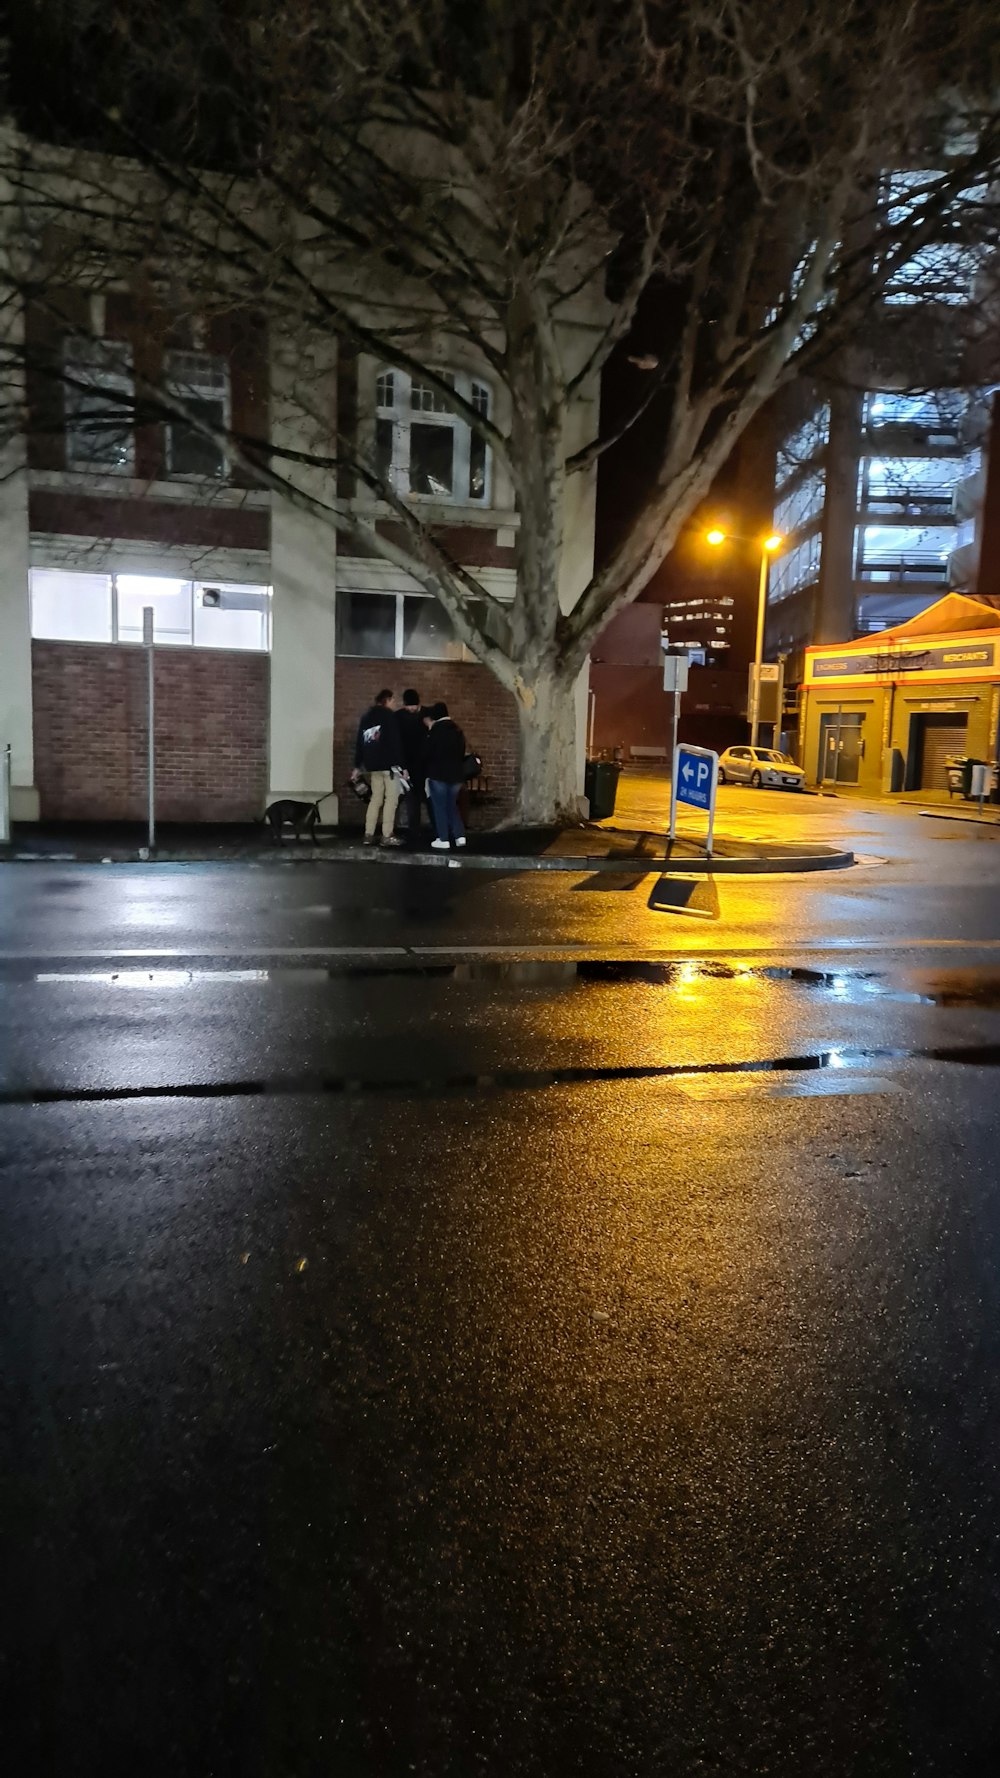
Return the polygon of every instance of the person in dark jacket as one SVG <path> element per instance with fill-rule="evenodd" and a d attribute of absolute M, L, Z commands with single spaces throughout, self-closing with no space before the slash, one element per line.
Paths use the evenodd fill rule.
<path fill-rule="evenodd" d="M 426 773 L 424 766 L 428 737 L 419 692 L 412 688 L 403 691 L 402 704 L 398 717 L 402 743 L 404 764 L 409 780 L 409 788 L 404 792 L 403 799 L 407 824 L 406 839 L 409 846 L 413 847 L 419 842 L 421 815 Z"/>
<path fill-rule="evenodd" d="M 407 783 L 402 739 L 392 691 L 385 688 L 378 693 L 373 704 L 363 715 L 359 724 L 352 777 L 358 777 L 363 769 L 371 782 L 371 795 L 366 808 L 364 844 L 374 845 L 380 813 L 382 820 L 382 845 L 396 848 L 402 843 L 393 833 L 398 800 Z"/>
<path fill-rule="evenodd" d="M 424 720 L 428 730 L 427 747 L 424 762 L 437 836 L 431 842 L 433 849 L 450 849 L 452 838 L 458 848 L 464 848 L 466 843 L 465 833 L 458 807 L 458 795 L 465 776 L 466 741 L 462 731 L 449 715 L 446 703 L 438 702 L 425 713 Z"/>

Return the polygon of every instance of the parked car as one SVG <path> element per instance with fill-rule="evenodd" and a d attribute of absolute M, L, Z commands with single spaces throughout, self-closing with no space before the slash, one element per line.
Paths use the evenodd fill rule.
<path fill-rule="evenodd" d="M 749 783 L 753 788 L 768 787 L 801 790 L 805 788 L 805 773 L 786 753 L 760 747 L 738 746 L 727 749 L 720 758 L 718 778 L 720 783 Z"/>

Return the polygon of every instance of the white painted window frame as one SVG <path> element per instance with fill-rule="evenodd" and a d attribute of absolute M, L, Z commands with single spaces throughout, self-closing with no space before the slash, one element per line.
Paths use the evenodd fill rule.
<path fill-rule="evenodd" d="M 222 393 L 223 425 L 228 432 L 231 422 L 231 380 L 229 362 L 221 355 L 200 351 L 172 351 L 167 354 L 164 363 L 165 385 L 169 393 L 177 400 L 215 400 Z M 169 417 L 164 423 L 164 454 L 166 473 L 170 479 L 214 486 L 229 480 L 231 465 L 226 451 L 221 447 L 221 469 L 218 477 L 176 470 L 173 461 L 173 426 L 184 422 Z"/>
<path fill-rule="evenodd" d="M 393 426 L 390 477 L 393 490 L 399 497 L 423 504 L 461 507 L 478 512 L 491 507 L 493 495 L 493 468 L 491 447 L 485 443 L 484 490 L 482 498 L 472 497 L 467 491 L 469 486 L 472 427 L 461 413 L 422 407 L 414 408 L 412 402 L 414 380 L 409 373 L 384 364 L 376 370 L 376 420 L 389 420 Z M 427 493 L 412 491 L 410 487 L 411 429 L 414 419 L 420 424 L 433 424 L 450 428 L 453 435 L 453 489 L 451 493 Z M 487 404 L 484 417 L 489 417 L 493 407 L 493 393 L 485 377 L 466 371 L 450 369 L 441 373 L 470 407 L 484 394 Z M 386 384 L 392 378 L 392 402 L 384 400 Z"/>

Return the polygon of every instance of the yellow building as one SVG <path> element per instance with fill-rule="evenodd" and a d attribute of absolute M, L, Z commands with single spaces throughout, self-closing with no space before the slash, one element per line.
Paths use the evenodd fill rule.
<path fill-rule="evenodd" d="M 906 791 L 946 791 L 946 759 L 957 754 L 993 763 L 997 758 L 1000 711 L 1000 610 L 983 601 L 952 592 L 912 620 L 893 629 L 842 644 L 807 648 L 800 709 L 800 759 L 809 780 L 877 795 Z"/>

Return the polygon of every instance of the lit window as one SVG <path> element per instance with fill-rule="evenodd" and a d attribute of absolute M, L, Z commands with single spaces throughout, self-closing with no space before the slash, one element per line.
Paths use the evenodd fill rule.
<path fill-rule="evenodd" d="M 821 468 L 810 473 L 779 500 L 775 508 L 774 519 L 775 528 L 782 536 L 789 537 L 795 532 L 803 528 L 822 512 L 825 496 L 825 471 Z"/>
<path fill-rule="evenodd" d="M 918 248 L 909 260 L 896 270 L 886 287 L 885 300 L 890 304 L 940 303 L 951 306 L 962 305 L 971 299 L 976 274 L 983 260 L 983 245 L 962 239 L 964 212 L 983 203 L 988 193 L 985 186 L 971 186 L 946 203 L 937 224 L 941 237 Z M 893 173 L 885 182 L 883 198 L 887 220 L 893 228 L 920 221 L 925 212 L 941 203 L 935 188 L 944 174 L 931 169 Z"/>
<path fill-rule="evenodd" d="M 946 576 L 948 559 L 955 545 L 955 530 L 953 526 L 936 526 L 928 527 L 867 525 L 857 529 L 857 571 L 859 578 L 870 580 L 943 580 Z"/>
<path fill-rule="evenodd" d="M 65 437 L 65 462 L 68 469 L 131 474 L 134 467 L 134 390 L 131 349 L 121 342 L 102 339 L 73 339 L 65 341 L 63 355 Z"/>
<path fill-rule="evenodd" d="M 776 469 L 776 482 L 779 487 L 805 465 L 811 463 L 822 453 L 829 439 L 830 404 L 822 404 L 797 427 L 779 446 Z"/>
<path fill-rule="evenodd" d="M 170 419 L 165 423 L 165 451 L 167 472 L 170 476 L 221 479 L 227 475 L 228 467 L 222 443 L 199 429 L 202 424 L 217 433 L 226 433 L 230 419 L 230 398 L 228 365 L 224 359 L 197 352 L 175 352 L 167 355 L 165 370 L 167 391 L 173 398 L 182 402 L 190 420 L 180 418 Z"/>
<path fill-rule="evenodd" d="M 440 388 L 412 379 L 406 372 L 385 369 L 376 377 L 375 465 L 377 474 L 397 495 L 422 497 L 454 504 L 489 502 L 490 454 L 486 440 Z M 487 384 L 460 373 L 448 373 L 443 379 L 476 414 L 488 419 L 492 403 Z"/>
<path fill-rule="evenodd" d="M 899 457 L 870 459 L 862 463 L 860 499 L 863 509 L 879 508 L 888 511 L 905 511 L 910 508 L 951 509 L 956 485 L 962 471 L 962 462 L 956 457 Z"/>
<path fill-rule="evenodd" d="M 869 392 L 865 401 L 865 426 L 876 433 L 884 429 L 901 428 L 921 438 L 954 438 L 968 403 L 967 398 L 961 391 L 953 389 L 914 391 Z"/>
<path fill-rule="evenodd" d="M 144 608 L 153 608 L 155 643 L 266 653 L 270 645 L 270 590 L 267 586 L 196 582 L 144 575 L 101 575 L 32 568 L 30 575 L 32 634 L 34 638 L 80 642 L 142 643 Z"/>
<path fill-rule="evenodd" d="M 821 547 L 819 534 L 813 533 L 795 548 L 777 557 L 773 562 L 769 573 L 768 594 L 770 601 L 779 601 L 818 579 Z"/>
<path fill-rule="evenodd" d="M 106 643 L 112 640 L 112 592 L 110 576 L 84 573 L 72 574 L 34 568 L 30 575 L 32 637 L 43 639 Z"/>

